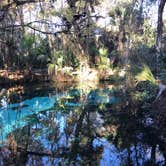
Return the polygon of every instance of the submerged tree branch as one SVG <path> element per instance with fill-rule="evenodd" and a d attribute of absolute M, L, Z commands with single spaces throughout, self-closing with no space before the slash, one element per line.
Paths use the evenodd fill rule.
<path fill-rule="evenodd" d="M 67 153 L 69 149 L 68 148 L 64 148 L 60 149 L 62 150 L 62 153 L 57 152 L 59 151 L 54 152 L 50 151 L 42 151 L 38 152 L 38 151 L 27 150 L 23 147 L 19 146 L 17 147 L 17 151 L 26 153 L 30 155 L 42 156 L 57 157 L 61 157 L 67 154 Z"/>

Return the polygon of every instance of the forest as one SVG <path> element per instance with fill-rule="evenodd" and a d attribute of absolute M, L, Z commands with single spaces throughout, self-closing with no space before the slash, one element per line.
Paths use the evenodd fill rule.
<path fill-rule="evenodd" d="M 166 0 L 0 0 L 0 166 L 126 166 L 166 166 L 166 161 L 166 6 Z"/>

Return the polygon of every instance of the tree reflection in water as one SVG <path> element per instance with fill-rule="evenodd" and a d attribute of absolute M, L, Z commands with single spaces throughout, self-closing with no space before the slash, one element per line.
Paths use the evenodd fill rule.
<path fill-rule="evenodd" d="M 87 165 L 94 166 L 98 165 L 105 166 L 134 165 L 138 166 L 147 165 L 164 165 L 165 157 L 166 152 L 156 130 L 150 126 L 145 126 L 137 113 L 131 113 L 134 108 L 130 107 L 126 108 L 129 110 L 124 110 L 122 106 L 123 104 L 122 100 L 116 95 L 116 91 L 108 88 L 99 88 L 85 93 L 77 89 L 70 89 L 64 92 L 48 94 L 44 97 L 33 97 L 19 103 L 11 104 L 6 108 L 0 108 L 1 118 L 1 132 L 0 165 L 10 165 L 14 163 L 16 165 L 46 165 L 50 166 L 57 165 Z"/>

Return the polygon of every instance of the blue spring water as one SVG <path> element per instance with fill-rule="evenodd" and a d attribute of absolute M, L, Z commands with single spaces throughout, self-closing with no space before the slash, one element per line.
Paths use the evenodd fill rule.
<path fill-rule="evenodd" d="M 15 129 L 20 128 L 26 125 L 27 123 L 24 119 L 28 116 L 34 114 L 34 113 L 38 113 L 42 111 L 50 109 L 53 107 L 57 100 L 57 96 L 53 96 L 49 97 L 45 96 L 47 97 L 33 97 L 35 98 L 25 100 L 19 103 L 8 104 L 7 106 L 3 107 L 0 108 L 0 140 L 1 142 L 5 140 L 8 134 L 15 130 Z"/>

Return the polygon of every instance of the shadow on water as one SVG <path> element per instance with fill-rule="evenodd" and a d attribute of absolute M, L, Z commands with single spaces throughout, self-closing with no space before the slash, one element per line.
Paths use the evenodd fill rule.
<path fill-rule="evenodd" d="M 12 103 L 0 108 L 0 140 L 1 144 L 0 151 L 0 165 L 35 165 L 53 166 L 60 165 L 85 165 L 94 166 L 98 165 L 103 166 L 144 166 L 142 165 L 148 166 L 157 165 L 164 166 L 166 154 L 165 146 L 158 137 L 157 130 L 148 125 L 144 125 L 141 118 L 139 118 L 139 114 L 131 113 L 131 111 L 122 109 L 122 95 L 117 94 L 115 89 L 111 88 L 107 86 L 100 86 L 96 89 L 82 90 L 75 87 L 59 88 L 61 89 L 45 86 L 48 88 L 42 87 L 34 87 L 28 88 L 29 99 L 27 95 L 23 96 L 21 102 Z"/>

